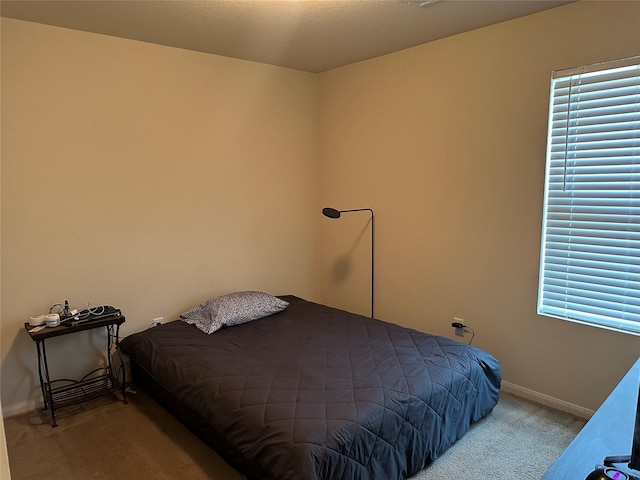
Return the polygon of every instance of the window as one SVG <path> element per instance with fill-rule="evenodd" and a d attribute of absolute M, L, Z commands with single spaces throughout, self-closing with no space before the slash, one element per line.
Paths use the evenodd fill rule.
<path fill-rule="evenodd" d="M 634 58 L 554 72 L 551 83 L 542 239 L 538 313 L 615 330 L 640 334 L 640 56 Z"/>

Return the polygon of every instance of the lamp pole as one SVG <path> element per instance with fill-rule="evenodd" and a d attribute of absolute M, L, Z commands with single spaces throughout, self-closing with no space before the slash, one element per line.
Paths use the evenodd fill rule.
<path fill-rule="evenodd" d="M 375 218 L 374 211 L 369 208 L 339 210 L 329 207 L 325 207 L 322 211 L 323 214 L 329 218 L 336 219 L 340 218 L 342 213 L 347 213 L 365 211 L 370 212 L 371 216 L 371 318 L 374 318 L 374 280 L 375 254 L 374 256 L 375 248 Z"/>

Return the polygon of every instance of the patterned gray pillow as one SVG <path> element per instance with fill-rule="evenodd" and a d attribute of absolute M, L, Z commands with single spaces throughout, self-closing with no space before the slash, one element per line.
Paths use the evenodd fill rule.
<path fill-rule="evenodd" d="M 243 291 L 212 298 L 194 307 L 181 315 L 180 319 L 190 324 L 194 324 L 205 333 L 210 334 L 225 326 L 232 326 L 258 319 L 277 313 L 285 309 L 290 303 L 265 293 L 257 291 Z"/>

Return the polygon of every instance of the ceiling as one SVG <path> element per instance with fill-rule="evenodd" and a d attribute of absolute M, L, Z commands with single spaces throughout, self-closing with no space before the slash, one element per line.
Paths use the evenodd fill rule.
<path fill-rule="evenodd" d="M 0 15 L 7 17 L 215 54 L 317 73 L 471 30 L 523 16 L 565 4 L 570 1 L 524 0 L 218 0 L 131 0 L 17 1 L 1 0 Z"/>

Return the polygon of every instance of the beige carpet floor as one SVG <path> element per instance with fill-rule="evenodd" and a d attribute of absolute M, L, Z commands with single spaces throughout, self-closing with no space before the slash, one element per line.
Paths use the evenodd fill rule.
<path fill-rule="evenodd" d="M 12 480 L 74 480 L 129 479 L 240 480 L 244 478 L 145 394 L 140 391 L 130 397 L 129 406 L 115 400 L 64 411 L 58 417 L 58 427 L 51 428 L 47 414 L 41 410 L 5 419 L 5 427 Z M 538 480 L 584 425 L 584 421 L 570 415 L 543 407 L 504 393 L 492 413 L 474 426 L 463 438 L 431 465 L 411 479 L 418 480 L 453 478 L 467 480 L 484 478 L 501 479 Z"/>

